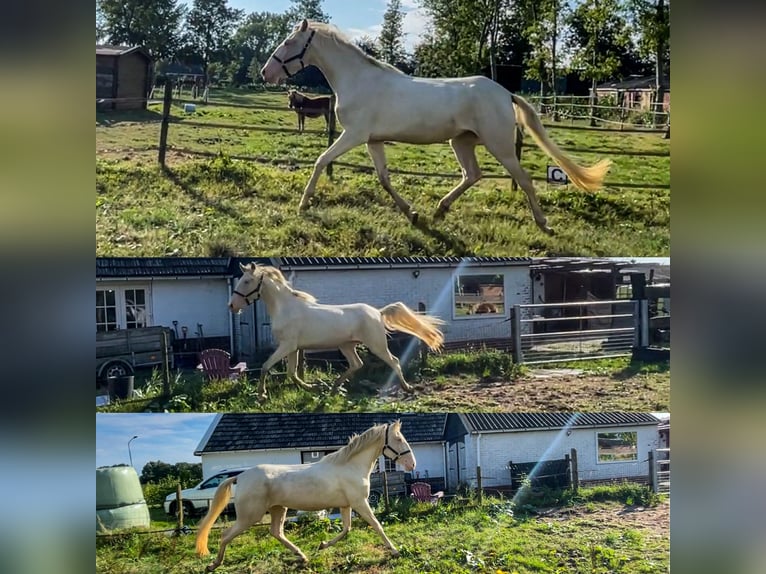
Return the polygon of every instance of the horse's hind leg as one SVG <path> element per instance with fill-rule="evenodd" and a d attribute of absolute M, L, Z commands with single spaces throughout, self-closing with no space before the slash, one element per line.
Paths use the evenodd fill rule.
<path fill-rule="evenodd" d="M 385 332 L 381 332 L 380 335 L 376 334 L 364 341 L 364 343 L 372 353 L 389 365 L 391 369 L 395 372 L 400 382 L 401 388 L 407 392 L 411 392 L 412 388 L 406 381 L 403 374 L 399 360 L 395 356 L 391 354 L 388 348 Z"/>
<path fill-rule="evenodd" d="M 275 351 L 267 359 L 263 364 L 261 368 L 260 382 L 261 386 L 261 395 L 263 399 L 267 398 L 266 387 L 266 377 L 268 372 L 276 363 L 295 351 L 297 351 L 290 345 L 280 343 Z"/>
<path fill-rule="evenodd" d="M 352 374 L 360 369 L 364 365 L 356 350 L 356 343 L 348 343 L 339 347 L 339 349 L 349 363 L 349 366 L 346 371 L 339 376 L 335 383 L 336 388 L 340 386 L 345 382 L 349 380 Z"/>
<path fill-rule="evenodd" d="M 347 535 L 351 527 L 351 506 L 347 507 L 341 507 L 340 509 L 343 526 L 341 533 L 334 538 L 328 541 L 322 542 L 319 547 L 320 550 L 327 548 L 335 544 Z"/>
<path fill-rule="evenodd" d="M 467 132 L 450 139 L 450 144 L 462 170 L 462 181 L 440 200 L 436 211 L 434 214 L 434 219 L 441 219 L 448 210 L 451 204 L 468 189 L 480 180 L 482 175 L 475 153 L 475 148 L 478 143 L 478 139 L 473 133 Z"/>
<path fill-rule="evenodd" d="M 300 350 L 296 350 L 295 352 L 291 353 L 287 356 L 287 370 L 288 376 L 297 383 L 300 387 L 308 390 L 312 389 L 312 386 L 308 384 L 299 377 L 298 370 L 299 360 L 302 359 L 302 354 Z"/>
<path fill-rule="evenodd" d="M 222 564 L 227 545 L 237 536 L 248 529 L 253 524 L 261 520 L 263 513 L 261 515 L 256 517 L 254 521 L 250 522 L 245 522 L 239 519 L 229 528 L 222 532 L 219 549 L 215 560 L 206 567 L 206 572 L 211 572 Z"/>
<path fill-rule="evenodd" d="M 292 543 L 285 537 L 283 529 L 287 512 L 287 508 L 282 506 L 274 506 L 269 509 L 271 521 L 270 533 L 285 546 L 298 556 L 304 563 L 308 563 L 308 559 L 296 545 Z"/>
<path fill-rule="evenodd" d="M 368 142 L 367 147 L 368 153 L 373 161 L 378 177 L 379 181 L 383 187 L 391 196 L 400 210 L 401 210 L 414 225 L 417 222 L 418 216 L 417 212 L 412 211 L 411 205 L 393 189 L 390 182 L 385 153 L 384 142 Z"/>
<path fill-rule="evenodd" d="M 538 202 L 534 185 L 530 176 L 523 168 L 520 164 L 515 154 L 514 143 L 510 140 L 496 138 L 482 138 L 483 143 L 488 150 L 506 169 L 524 191 L 526 195 L 536 223 L 541 230 L 548 234 L 553 234 L 553 230 L 547 225 L 547 220 L 540 207 Z"/>

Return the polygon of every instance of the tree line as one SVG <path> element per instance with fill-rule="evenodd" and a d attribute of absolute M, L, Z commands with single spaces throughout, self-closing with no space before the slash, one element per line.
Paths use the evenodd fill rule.
<path fill-rule="evenodd" d="M 538 80 L 542 95 L 557 89 L 556 79 L 572 72 L 593 85 L 608 80 L 623 79 L 633 75 L 654 75 L 658 86 L 669 73 L 670 55 L 669 0 L 418 0 L 419 5 L 432 23 L 410 51 L 406 50 L 401 0 L 389 0 L 378 35 L 356 38 L 357 45 L 366 52 L 408 73 L 429 77 L 452 77 L 484 73 L 493 77 L 498 66 L 519 66 L 526 78 Z M 262 83 L 258 73 L 272 51 L 303 17 L 329 23 L 332 16 L 323 10 L 323 0 L 293 0 L 289 9 L 282 13 L 265 11 L 248 13 L 229 7 L 226 0 L 193 0 L 188 7 L 177 0 L 96 0 L 96 43 L 145 46 L 158 62 L 158 72 L 169 63 L 176 62 L 200 67 L 207 81 L 237 86 Z M 293 80 L 300 85 L 316 85 L 324 82 L 320 72 L 310 67 Z"/>

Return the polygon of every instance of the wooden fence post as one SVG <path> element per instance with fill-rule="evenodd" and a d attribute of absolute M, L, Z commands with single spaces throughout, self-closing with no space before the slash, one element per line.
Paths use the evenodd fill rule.
<path fill-rule="evenodd" d="M 481 466 L 477 466 L 476 471 L 478 498 L 479 503 L 481 504 L 483 500 L 483 489 L 482 485 Z"/>
<path fill-rule="evenodd" d="M 512 311 L 511 317 L 512 321 L 513 352 L 514 363 L 519 364 L 523 363 L 523 352 L 521 338 L 521 312 L 520 305 L 514 305 Z"/>
<path fill-rule="evenodd" d="M 183 524 L 184 516 L 181 491 L 181 485 L 182 484 L 178 483 L 176 493 L 176 503 L 178 515 L 177 516 L 177 531 L 180 532 L 183 530 Z"/>
<path fill-rule="evenodd" d="M 163 169 L 165 166 L 165 162 L 167 143 L 167 139 L 173 88 L 171 80 L 166 79 L 163 103 L 163 111 L 160 135 L 158 160 Z"/>
<path fill-rule="evenodd" d="M 515 136 L 515 154 L 520 163 L 521 160 L 523 140 L 523 133 L 517 125 Z M 514 191 L 518 190 L 518 183 L 514 178 L 512 181 L 512 190 Z"/>
<path fill-rule="evenodd" d="M 576 449 L 572 448 L 570 452 L 571 456 L 572 487 L 575 493 L 579 488 L 579 477 L 577 457 L 577 453 Z"/>
<path fill-rule="evenodd" d="M 330 104 L 330 110 L 328 126 L 328 148 L 332 145 L 335 139 L 336 131 L 336 124 L 335 105 L 336 97 L 334 93 L 331 97 Z M 333 165 L 331 161 L 326 168 L 326 172 L 328 176 L 332 177 L 333 173 Z"/>
<path fill-rule="evenodd" d="M 651 449 L 648 454 L 648 465 L 649 483 L 651 488 L 654 493 L 658 492 L 658 487 L 656 471 L 655 464 L 655 452 Z"/>
<path fill-rule="evenodd" d="M 164 330 L 162 333 L 163 347 L 162 351 L 163 357 L 163 394 L 166 398 L 170 396 L 170 381 L 169 358 L 169 348 L 168 333 Z"/>

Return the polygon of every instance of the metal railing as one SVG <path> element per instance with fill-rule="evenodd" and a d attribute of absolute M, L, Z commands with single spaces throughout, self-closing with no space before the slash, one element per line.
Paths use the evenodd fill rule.
<path fill-rule="evenodd" d="M 634 300 L 608 300 L 604 301 L 587 301 L 568 303 L 515 305 L 513 309 L 514 362 L 527 364 L 570 361 L 631 355 L 633 348 L 639 345 L 639 311 L 638 302 Z"/>

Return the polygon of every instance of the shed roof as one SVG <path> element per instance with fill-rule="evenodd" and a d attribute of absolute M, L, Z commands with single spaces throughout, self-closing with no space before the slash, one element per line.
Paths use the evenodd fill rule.
<path fill-rule="evenodd" d="M 546 412 L 544 413 L 467 413 L 459 415 L 465 423 L 466 429 L 470 432 L 501 432 L 528 431 L 546 429 L 557 429 L 569 427 L 604 427 L 650 425 L 657 425 L 660 420 L 650 413 L 634 412 Z"/>
<path fill-rule="evenodd" d="M 101 257 L 96 259 L 96 278 L 162 277 L 185 276 L 232 276 L 236 267 L 236 259 L 227 257 L 190 257 L 149 257 L 134 258 L 126 257 Z M 266 258 L 255 258 L 259 264 L 270 264 L 270 260 Z"/>
<path fill-rule="evenodd" d="M 302 267 L 307 268 L 330 268 L 389 267 L 422 267 L 426 266 L 439 267 L 456 267 L 462 264 L 467 264 L 473 267 L 478 266 L 491 266 L 524 265 L 531 263 L 532 258 L 526 257 L 394 257 L 283 257 L 278 259 L 280 267 L 289 269 Z"/>
<path fill-rule="evenodd" d="M 388 423 L 399 419 L 402 423 L 402 432 L 410 443 L 442 441 L 447 415 L 443 413 L 410 413 L 404 414 L 384 413 L 227 413 L 216 418 L 195 452 L 195 456 L 205 453 L 283 448 L 307 448 L 345 445 L 353 434 L 363 432 L 375 424 Z"/>
<path fill-rule="evenodd" d="M 113 57 L 123 56 L 132 53 L 138 53 L 142 55 L 148 60 L 152 59 L 150 55 L 146 49 L 140 46 L 132 46 L 134 47 L 115 45 L 96 45 L 96 55 L 109 56 L 115 56 Z"/>
<path fill-rule="evenodd" d="M 652 76 L 633 77 L 623 80 L 614 80 L 603 83 L 597 86 L 595 90 L 617 90 L 640 89 L 654 89 L 656 86 L 656 77 L 652 75 Z M 669 77 L 666 76 L 661 79 L 661 85 L 667 89 L 669 89 L 670 85 Z"/>

